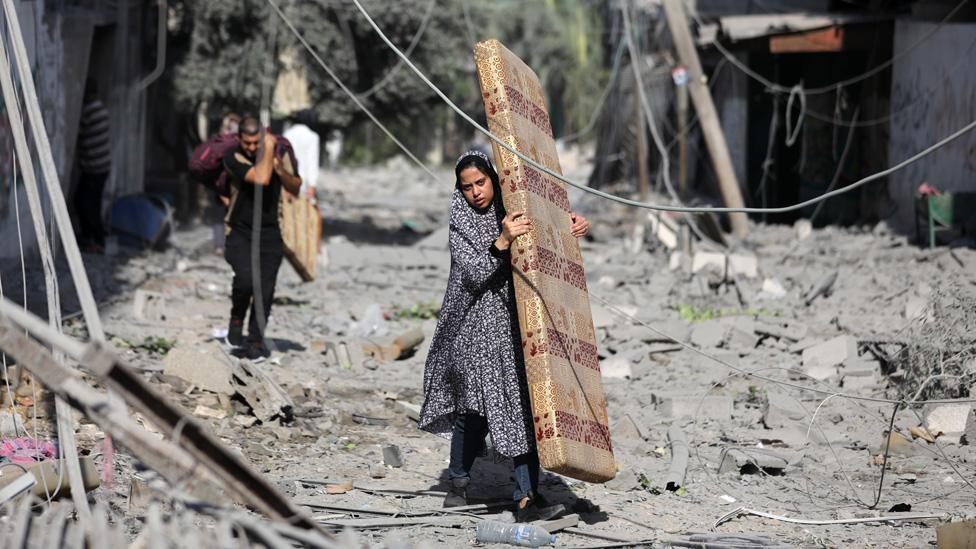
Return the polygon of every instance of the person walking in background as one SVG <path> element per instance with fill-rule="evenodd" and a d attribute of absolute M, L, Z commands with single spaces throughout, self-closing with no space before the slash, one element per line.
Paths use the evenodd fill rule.
<path fill-rule="evenodd" d="M 298 162 L 298 171 L 302 181 L 302 188 L 300 196 L 306 196 L 311 199 L 315 199 L 317 188 L 317 180 L 320 168 L 320 157 L 321 143 L 320 136 L 307 125 L 312 122 L 312 112 L 306 109 L 297 113 L 291 124 L 282 134 L 291 144 Z"/>
<path fill-rule="evenodd" d="M 105 185 L 111 170 L 112 162 L 112 154 L 110 128 L 110 113 L 98 96 L 97 83 L 90 77 L 86 83 L 77 146 L 80 171 L 80 180 L 74 196 L 74 203 L 78 221 L 78 239 L 80 248 L 85 252 L 104 253 L 105 233 L 102 217 L 102 201 Z"/>
<path fill-rule="evenodd" d="M 302 181 L 293 168 L 294 160 L 286 155 L 276 155 L 276 137 L 264 130 L 254 116 L 242 118 L 239 129 L 239 145 L 228 149 L 222 162 L 230 176 L 231 197 L 226 218 L 228 232 L 224 256 L 234 271 L 231 300 L 232 304 L 227 342 L 237 348 L 242 355 L 253 360 L 266 358 L 270 352 L 264 341 L 264 332 L 273 300 L 277 274 L 283 258 L 284 250 L 279 224 L 279 203 L 283 189 L 295 196 L 300 192 Z M 244 318 L 250 308 L 247 341 L 243 337 Z"/>

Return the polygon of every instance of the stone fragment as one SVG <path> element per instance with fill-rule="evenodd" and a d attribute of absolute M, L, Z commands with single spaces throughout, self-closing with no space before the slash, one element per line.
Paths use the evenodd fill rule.
<path fill-rule="evenodd" d="M 638 477 L 631 469 L 626 469 L 624 470 L 618 471 L 617 475 L 611 480 L 605 483 L 604 487 L 611 490 L 624 492 L 642 488 Z"/>
<path fill-rule="evenodd" d="M 244 428 L 252 427 L 258 420 L 256 417 L 248 415 L 236 415 L 233 419 L 234 423 Z"/>
<path fill-rule="evenodd" d="M 727 423 L 731 421 L 733 405 L 733 400 L 730 396 L 722 395 L 708 395 L 702 399 L 701 395 L 688 395 L 686 396 L 665 396 L 659 400 L 657 408 L 659 412 L 668 417 L 675 418 L 693 418 L 708 419 L 722 423 Z"/>
<path fill-rule="evenodd" d="M 836 375 L 838 367 L 846 361 L 857 359 L 857 344 L 854 338 L 847 336 L 839 336 L 806 349 L 802 352 L 802 360 L 805 373 L 818 380 L 825 380 Z"/>
<path fill-rule="evenodd" d="M 713 348 L 720 347 L 724 341 L 727 329 L 726 325 L 716 320 L 706 320 L 695 325 L 691 332 L 691 343 L 697 347 L 706 348 Z"/>
<path fill-rule="evenodd" d="M 163 359 L 164 374 L 177 377 L 201 389 L 217 393 L 233 394 L 235 390 L 232 384 L 232 379 L 234 367 L 224 354 L 216 342 L 208 342 L 188 347 L 178 346 L 170 350 Z"/>
<path fill-rule="evenodd" d="M 694 253 L 691 259 L 691 271 L 695 273 L 705 270 L 732 277 L 738 275 L 742 275 L 748 278 L 754 278 L 758 276 L 758 260 L 755 255 L 747 254 L 726 254 L 715 252 L 698 251 Z M 672 270 L 680 266 L 682 260 L 679 252 L 672 254 L 671 265 Z"/>
<path fill-rule="evenodd" d="M 369 464 L 369 473 L 371 478 L 376 479 L 381 479 L 386 477 L 387 471 L 385 466 L 381 464 Z"/>
<path fill-rule="evenodd" d="M 767 394 L 766 404 L 763 412 L 763 422 L 766 427 L 770 429 L 790 426 L 803 421 L 807 416 L 805 411 L 796 400 L 783 393 L 776 391 L 769 391 Z"/>
<path fill-rule="evenodd" d="M 227 415 L 227 411 L 220 409 L 216 409 L 201 405 L 197 405 L 193 412 L 195 416 L 211 419 L 224 419 Z"/>
<path fill-rule="evenodd" d="M 166 297 L 161 293 L 141 289 L 135 291 L 133 306 L 133 315 L 137 320 L 166 321 Z"/>
<path fill-rule="evenodd" d="M 388 445 L 383 447 L 382 451 L 384 464 L 396 468 L 402 467 L 403 461 L 399 447 L 394 445 Z"/>
<path fill-rule="evenodd" d="M 794 322 L 776 321 L 756 321 L 754 327 L 755 333 L 766 336 L 771 336 L 780 339 L 785 339 L 791 341 L 798 341 L 802 339 L 806 336 L 808 329 L 805 325 Z"/>
<path fill-rule="evenodd" d="M 753 330 L 745 330 L 737 326 L 733 326 L 729 331 L 727 337 L 726 346 L 730 349 L 734 349 L 743 352 L 750 352 L 758 346 L 759 342 L 759 337 L 755 334 Z"/>
<path fill-rule="evenodd" d="M 813 231 L 813 227 L 811 221 L 807 219 L 802 218 L 797 220 L 794 224 L 794 230 L 797 240 L 804 240 L 810 236 Z"/>
<path fill-rule="evenodd" d="M 926 405 L 923 411 L 924 425 L 927 431 L 941 443 L 960 444 L 962 438 L 973 425 L 973 408 L 971 403 L 943 403 Z"/>
<path fill-rule="evenodd" d="M 803 456 L 803 452 L 786 452 L 765 448 L 724 448 L 721 454 L 718 473 L 757 474 L 761 472 L 775 476 L 784 474 L 788 467 L 798 464 Z"/>
<path fill-rule="evenodd" d="M 631 362 L 628 358 L 618 355 L 614 355 L 601 361 L 600 366 L 601 377 L 604 379 L 628 379 L 632 377 L 632 369 Z"/>

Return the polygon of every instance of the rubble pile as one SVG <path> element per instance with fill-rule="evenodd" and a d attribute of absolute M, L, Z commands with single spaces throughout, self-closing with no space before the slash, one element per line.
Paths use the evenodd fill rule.
<path fill-rule="evenodd" d="M 545 473 L 542 486 L 550 500 L 568 505 L 578 516 L 559 543 L 587 544 L 576 530 L 623 539 L 641 539 L 706 530 L 724 515 L 723 532 L 760 534 L 791 544 L 910 546 L 935 540 L 936 519 L 881 527 L 863 521 L 910 510 L 948 518 L 965 515 L 971 503 L 972 451 L 976 430 L 973 406 L 966 402 L 900 406 L 895 414 L 892 403 L 850 399 L 843 395 L 896 400 L 970 397 L 976 252 L 968 249 L 920 250 L 881 226 L 868 229 L 755 226 L 748 240 L 721 245 L 682 235 L 684 220 L 621 209 L 590 197 L 573 196 L 573 202 L 595 225 L 582 245 L 619 474 L 602 486 Z M 441 506 L 448 442 L 417 430 L 424 362 L 450 265 L 445 226 L 451 188 L 408 179 L 394 209 L 376 191 L 386 176 L 382 169 L 347 172 L 321 189 L 326 239 L 317 280 L 304 284 L 287 266 L 282 269 L 269 328 L 273 357 L 258 364 L 231 356 L 220 341 L 229 309 L 230 269 L 208 249 L 209 228 L 178 231 L 168 253 L 114 258 L 112 283 L 116 295 L 101 312 L 115 350 L 154 387 L 195 417 L 330 528 L 354 527 L 371 544 L 465 545 L 474 541 L 473 523 L 463 517 L 424 515 Z M 140 527 L 146 498 L 128 485 L 136 463 L 121 453 L 111 462 L 116 481 L 93 490 L 94 498 L 108 502 L 133 533 Z M 498 512 L 512 493 L 511 468 L 490 451 L 475 467 L 469 496 L 482 504 L 474 512 Z M 793 518 L 835 521 L 839 524 L 797 524 L 733 510 L 740 508 Z M 78 442 L 92 448 L 105 438 L 95 426 L 83 425 Z M 878 505 L 874 507 L 882 463 L 887 467 Z M 921 385 L 935 374 L 946 374 L 946 380 Z M 154 500 L 168 500 L 166 491 L 150 491 Z"/>

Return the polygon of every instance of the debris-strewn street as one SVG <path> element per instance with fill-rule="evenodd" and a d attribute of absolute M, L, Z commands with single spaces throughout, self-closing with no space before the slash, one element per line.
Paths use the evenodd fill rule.
<path fill-rule="evenodd" d="M 734 246 L 729 261 L 697 244 L 687 264 L 660 240 L 644 213 L 620 210 L 591 198 L 573 196 L 577 208 L 595 222 L 583 251 L 619 470 L 616 479 L 600 486 L 546 474 L 543 492 L 579 515 L 579 524 L 557 534 L 559 547 L 594 543 L 585 537 L 664 540 L 703 531 L 765 535 L 796 546 L 915 547 L 934 542 L 936 520 L 901 521 L 901 517 L 966 515 L 971 502 L 973 414 L 971 404 L 901 405 L 888 446 L 884 441 L 894 405 L 830 397 L 835 392 L 905 401 L 968 396 L 976 356 L 971 343 L 976 302 L 976 254 L 970 249 L 919 250 L 884 228 L 807 230 L 785 226 L 756 226 L 748 240 Z M 289 266 L 283 268 L 269 329 L 275 348 L 270 360 L 257 364 L 231 357 L 214 337 L 226 326 L 230 273 L 223 259 L 213 254 L 209 230 L 200 227 L 175 234 L 173 249 L 90 264 L 93 280 L 115 280 L 102 315 L 114 349 L 158 390 L 184 408 L 329 527 L 361 527 L 361 539 L 377 545 L 398 540 L 431 547 L 472 544 L 475 518 L 462 514 L 416 517 L 412 513 L 441 508 L 448 443 L 416 429 L 424 362 L 450 263 L 444 226 L 451 185 L 431 186 L 409 168 L 394 166 L 330 174 L 320 192 L 327 235 L 318 279 L 303 284 Z M 92 494 L 135 531 L 153 498 L 178 507 L 166 491 L 154 492 L 123 452 L 112 461 L 113 476 Z M 505 502 L 511 495 L 510 463 L 492 458 L 490 453 L 476 463 L 471 498 L 488 503 Z M 78 442 L 96 449 L 105 434 L 85 424 Z M 401 180 L 394 210 L 382 186 L 394 171 Z M 748 374 L 824 391 L 817 392 L 784 386 Z M 752 516 L 746 509 L 810 523 Z M 878 485 L 887 445 L 884 484 Z M 97 469 L 109 458 L 95 453 Z"/>

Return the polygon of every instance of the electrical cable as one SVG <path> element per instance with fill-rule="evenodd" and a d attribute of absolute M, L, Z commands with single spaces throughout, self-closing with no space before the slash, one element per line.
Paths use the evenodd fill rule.
<path fill-rule="evenodd" d="M 424 34 L 430 21 L 437 0 L 430 0 L 422 20 L 417 31 L 405 51 L 405 55 L 409 57 L 417 46 Z M 393 67 L 375 84 L 367 90 L 359 94 L 359 99 L 367 99 L 386 85 L 389 80 L 399 72 L 403 65 L 402 59 L 398 59 L 397 64 Z"/>
<path fill-rule="evenodd" d="M 369 118 L 415 163 L 429 175 L 432 181 L 440 182 L 439 178 L 424 164 L 379 121 L 375 116 L 359 99 L 354 92 L 345 85 L 332 69 L 328 66 L 300 33 L 290 20 L 273 0 L 267 0 L 269 4 L 311 55 L 332 79 Z M 398 49 L 397 51 L 410 67 L 414 67 Z"/>
<path fill-rule="evenodd" d="M 527 163 L 546 174 L 583 191 L 603 198 L 634 207 L 665 211 L 685 212 L 744 213 L 783 213 L 797 210 L 834 196 L 845 193 L 888 175 L 928 155 L 976 127 L 976 119 L 928 148 L 889 168 L 868 176 L 828 194 L 789 206 L 768 208 L 689 207 L 662 205 L 631 200 L 591 188 L 586 185 L 569 179 L 547 168 L 505 142 L 469 116 L 452 101 L 417 68 L 385 35 L 358 0 L 352 0 L 380 38 L 403 59 L 408 66 L 453 110 L 467 122 L 490 139 L 496 142 L 498 146 L 514 154 Z M 274 5 L 273 0 L 267 0 L 270 4 Z M 290 26 L 296 34 L 297 30 Z"/>

